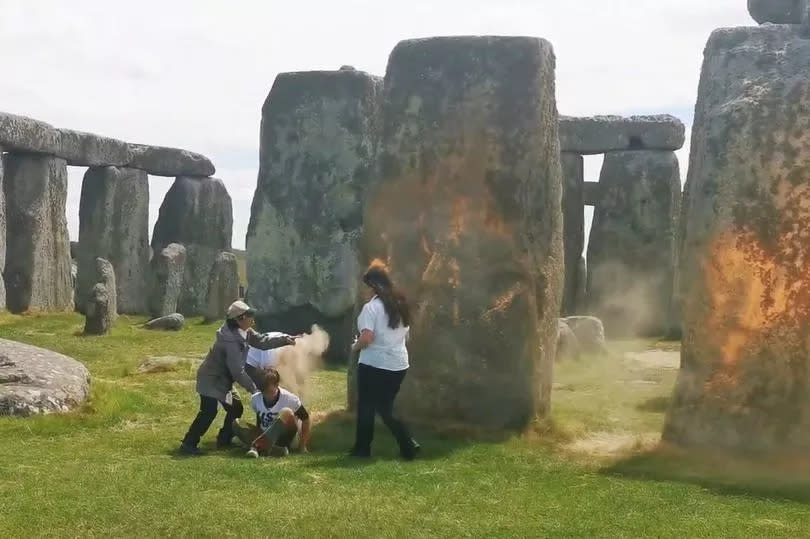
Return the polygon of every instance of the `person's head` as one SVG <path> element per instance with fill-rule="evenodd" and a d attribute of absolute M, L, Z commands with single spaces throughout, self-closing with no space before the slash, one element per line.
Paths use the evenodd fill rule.
<path fill-rule="evenodd" d="M 228 308 L 226 316 L 226 322 L 228 326 L 233 329 L 239 329 L 246 330 L 254 326 L 255 320 L 255 311 L 243 301 L 235 301 Z"/>
<path fill-rule="evenodd" d="M 395 329 L 401 325 L 408 326 L 410 323 L 410 312 L 406 297 L 395 287 L 389 273 L 385 263 L 378 259 L 373 260 L 363 276 L 363 281 L 376 295 L 382 302 L 389 319 L 389 327 Z"/>
<path fill-rule="evenodd" d="M 277 370 L 271 367 L 269 367 L 263 370 L 261 380 L 261 386 L 260 388 L 265 396 L 272 397 L 275 395 L 278 390 L 280 383 L 280 376 Z"/>

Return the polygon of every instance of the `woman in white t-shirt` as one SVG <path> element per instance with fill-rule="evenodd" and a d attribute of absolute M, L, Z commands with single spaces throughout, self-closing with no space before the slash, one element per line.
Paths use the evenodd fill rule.
<path fill-rule="evenodd" d="M 421 447 L 411 436 L 405 424 L 393 416 L 393 405 L 409 366 L 408 352 L 406 346 L 410 320 L 410 312 L 406 298 L 394 286 L 384 265 L 378 261 L 373 261 L 363 278 L 363 282 L 373 290 L 376 295 L 363 307 L 357 321 L 360 334 L 353 347 L 353 351 L 360 351 L 357 375 L 357 389 L 358 393 L 356 439 L 355 444 L 348 455 L 358 457 L 370 457 L 375 414 L 379 414 L 398 442 L 401 456 L 407 460 L 414 459 Z"/>

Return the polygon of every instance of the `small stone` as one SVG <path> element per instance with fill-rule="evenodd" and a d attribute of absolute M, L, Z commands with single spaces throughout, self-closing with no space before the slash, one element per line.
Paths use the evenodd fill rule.
<path fill-rule="evenodd" d="M 106 335 L 112 328 L 117 318 L 117 304 L 116 281 L 114 269 L 110 262 L 102 258 L 95 258 L 94 279 L 96 284 L 92 288 L 85 307 L 86 319 L 84 333 L 88 335 Z"/>
<path fill-rule="evenodd" d="M 151 320 L 145 324 L 145 328 L 149 330 L 162 330 L 179 331 L 184 327 L 185 319 L 182 314 L 176 313 L 170 315 Z"/>
<path fill-rule="evenodd" d="M 564 320 L 560 319 L 558 323 L 557 350 L 556 357 L 556 361 L 565 360 L 578 360 L 580 357 L 580 346 L 576 335 Z"/>
<path fill-rule="evenodd" d="M 607 354 L 607 349 L 604 327 L 602 321 L 596 317 L 588 316 L 573 316 L 562 319 L 571 329 L 576 336 L 582 352 L 589 354 Z"/>

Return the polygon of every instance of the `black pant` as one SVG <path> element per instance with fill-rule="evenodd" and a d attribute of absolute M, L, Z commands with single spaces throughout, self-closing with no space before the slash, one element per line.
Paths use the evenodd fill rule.
<path fill-rule="evenodd" d="M 238 395 L 234 392 L 232 395 L 232 403 L 230 404 L 211 397 L 200 395 L 200 409 L 183 440 L 184 444 L 191 447 L 196 447 L 202 437 L 207 431 L 213 422 L 218 412 L 218 403 L 226 410 L 226 414 L 223 426 L 219 432 L 217 438 L 217 443 L 229 443 L 234 436 L 232 428 L 233 421 L 242 416 L 244 409 Z"/>
<path fill-rule="evenodd" d="M 391 431 L 400 447 L 400 451 L 404 456 L 412 453 L 415 444 L 405 424 L 393 416 L 393 405 L 407 370 L 395 371 L 390 371 L 360 364 L 357 373 L 357 389 L 358 393 L 356 439 L 353 452 L 359 455 L 369 455 L 374 431 L 375 413 L 379 414 L 385 424 Z"/>

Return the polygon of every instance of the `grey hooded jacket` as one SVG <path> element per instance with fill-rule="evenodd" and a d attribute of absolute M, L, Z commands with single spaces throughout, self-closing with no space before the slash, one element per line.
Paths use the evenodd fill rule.
<path fill-rule="evenodd" d="M 238 330 L 224 325 L 216 332 L 216 339 L 206 358 L 199 368 L 197 375 L 196 391 L 201 395 L 215 398 L 220 401 L 225 401 L 235 382 L 252 394 L 258 391 L 255 384 L 245 371 L 245 363 L 249 345 L 257 349 L 266 350 L 282 347 L 289 344 L 288 336 L 276 334 L 272 336 L 260 334 L 251 329 L 247 330 L 247 339 L 243 339 Z"/>

